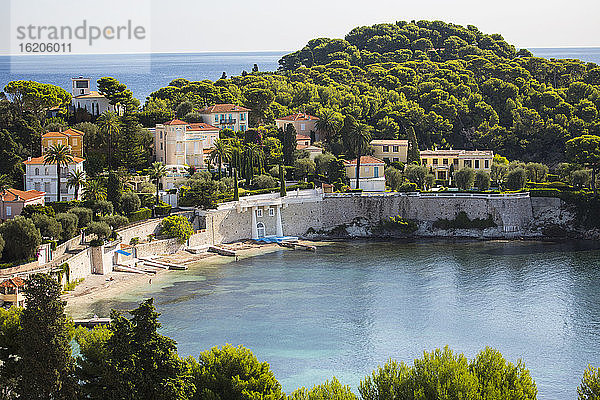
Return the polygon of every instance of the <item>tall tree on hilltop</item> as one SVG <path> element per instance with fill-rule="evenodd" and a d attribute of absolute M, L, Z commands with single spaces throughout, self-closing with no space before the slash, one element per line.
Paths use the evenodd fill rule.
<path fill-rule="evenodd" d="M 20 398 L 34 400 L 59 399 L 63 400 L 76 398 L 76 388 L 74 376 L 74 361 L 71 356 L 71 351 L 68 324 L 64 310 L 65 304 L 60 298 L 62 289 L 55 279 L 49 275 L 41 274 L 35 274 L 28 279 L 25 286 L 26 306 L 21 316 L 21 341 L 19 354 L 20 358 L 20 379 L 18 389 Z"/>
<path fill-rule="evenodd" d="M 118 115 L 115 113 L 110 111 L 106 111 L 98 117 L 97 121 L 100 131 L 105 137 L 106 142 L 108 149 L 108 166 L 109 170 L 115 168 L 113 161 L 113 146 L 114 140 L 112 139 L 119 135 L 120 127 L 120 123 Z"/>
<path fill-rule="evenodd" d="M 71 154 L 70 149 L 66 145 L 58 144 L 49 147 L 44 157 L 44 164 L 55 164 L 57 171 L 57 201 L 60 201 L 61 175 L 61 167 L 68 167 L 69 164 L 74 162 L 74 158 Z"/>

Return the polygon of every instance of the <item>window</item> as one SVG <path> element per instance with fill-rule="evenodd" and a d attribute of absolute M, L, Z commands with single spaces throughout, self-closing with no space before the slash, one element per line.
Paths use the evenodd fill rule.
<path fill-rule="evenodd" d="M 44 185 L 44 191 L 47 193 L 51 192 L 50 191 L 50 184 L 49 182 L 45 182 Z"/>
<path fill-rule="evenodd" d="M 422 164 L 425 165 L 427 165 L 427 159 L 423 158 L 422 160 Z"/>
<path fill-rule="evenodd" d="M 433 160 L 433 165 L 438 165 L 438 160 L 439 159 L 435 158 Z"/>
<path fill-rule="evenodd" d="M 232 114 L 230 114 L 229 113 L 228 118 L 230 121 L 234 118 L 232 118 Z"/>
<path fill-rule="evenodd" d="M 52 146 L 53 142 L 50 138 L 48 141 L 48 145 L 49 147 Z"/>
<path fill-rule="evenodd" d="M 39 168 L 35 168 L 35 175 L 39 175 L 40 173 L 40 172 Z"/>
<path fill-rule="evenodd" d="M 480 160 L 474 160 L 474 164 L 476 169 L 479 169 L 480 167 Z"/>
<path fill-rule="evenodd" d="M 245 133 L 246 127 L 245 125 L 241 125 L 240 128 L 240 129 L 243 133 L 244 131 Z"/>
<path fill-rule="evenodd" d="M 374 177 L 377 178 L 379 177 L 379 167 L 374 167 Z"/>
<path fill-rule="evenodd" d="M 73 138 L 73 146 L 77 146 L 77 138 Z"/>
<path fill-rule="evenodd" d="M 246 117 L 246 114 L 245 113 L 241 113 L 240 115 L 240 119 L 241 121 L 245 121 Z"/>
<path fill-rule="evenodd" d="M 442 164 L 444 165 L 448 165 L 448 160 L 449 159 L 445 158 L 442 160 Z"/>
<path fill-rule="evenodd" d="M 275 215 L 275 209 L 272 207 L 270 207 L 269 210 L 269 216 L 271 217 Z"/>
<path fill-rule="evenodd" d="M 459 164 L 459 159 L 455 158 L 454 160 L 453 158 L 453 164 L 456 166 L 460 165 Z"/>
<path fill-rule="evenodd" d="M 63 194 L 68 193 L 68 190 L 67 183 L 63 182 L 61 182 L 60 187 L 60 193 Z"/>
<path fill-rule="evenodd" d="M 387 157 L 383 157 L 384 162 L 387 162 L 385 163 L 389 162 L 389 158 Z"/>
<path fill-rule="evenodd" d="M 262 222 L 258 222 L 260 223 L 257 223 L 257 232 L 258 238 L 262 238 L 265 237 L 265 227 L 263 223 Z"/>
<path fill-rule="evenodd" d="M 301 131 L 305 131 L 306 129 L 306 124 L 303 123 L 299 126 L 301 127 Z"/>
<path fill-rule="evenodd" d="M 41 189 L 41 183 L 39 182 L 35 182 L 34 185 L 35 190 L 40 191 Z"/>
<path fill-rule="evenodd" d="M 49 175 L 49 168 L 46 167 L 45 170 L 45 175 Z"/>
<path fill-rule="evenodd" d="M 389 147 L 388 145 L 384 145 L 383 148 L 383 152 L 389 152 Z"/>
<path fill-rule="evenodd" d="M 464 167 L 471 167 L 472 165 L 472 160 L 464 160 Z"/>
<path fill-rule="evenodd" d="M 485 159 L 487 160 L 484 160 L 484 168 L 487 169 L 489 168 L 489 160 Z"/>
<path fill-rule="evenodd" d="M 161 130 L 159 134 L 160 139 L 163 139 L 163 133 Z"/>
<path fill-rule="evenodd" d="M 260 208 L 256 210 L 256 214 L 258 218 L 263 217 L 263 210 Z"/>
<path fill-rule="evenodd" d="M 12 214 L 12 210 L 11 206 L 7 206 L 6 209 L 6 214 L 7 216 L 11 216 Z"/>
<path fill-rule="evenodd" d="M 219 116 L 220 115 L 216 114 L 215 115 L 214 121 L 217 122 L 219 121 Z"/>
<path fill-rule="evenodd" d="M 393 160 L 394 162 L 398 162 L 399 160 L 399 158 L 398 157 L 394 157 Z"/>
<path fill-rule="evenodd" d="M 399 150 L 399 146 L 393 146 L 393 152 L 398 152 Z"/>
<path fill-rule="evenodd" d="M 163 144 L 164 143 L 160 142 L 160 150 L 163 150 Z"/>

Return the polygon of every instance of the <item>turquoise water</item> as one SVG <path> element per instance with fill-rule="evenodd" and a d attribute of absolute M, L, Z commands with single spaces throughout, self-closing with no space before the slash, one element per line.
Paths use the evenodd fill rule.
<path fill-rule="evenodd" d="M 224 71 L 229 76 L 240 75 L 243 70 L 251 71 L 253 64 L 258 64 L 260 71 L 275 71 L 278 66 L 278 60 L 289 51 L 270 52 L 190 53 L 157 54 L 145 55 L 126 54 L 112 55 L 35 55 L 14 57 L 0 56 L 0 91 L 10 80 L 34 80 L 59 86 L 71 92 L 71 77 L 82 76 L 91 77 L 93 82 L 104 76 L 112 76 L 124 83 L 133 91 L 135 97 L 143 101 L 152 92 L 166 85 L 175 78 L 185 78 L 191 80 L 218 79 Z M 600 48 L 536 48 L 530 49 L 535 56 L 549 58 L 575 58 L 600 64 Z M 19 73 L 11 73 L 11 62 L 14 70 Z"/>
<path fill-rule="evenodd" d="M 226 343 L 247 345 L 261 360 L 267 360 L 288 393 L 300 386 L 311 386 L 334 376 L 356 389 L 360 380 L 378 365 L 391 358 L 410 362 L 425 351 L 446 345 L 471 357 L 486 346 L 496 347 L 510 360 L 523 359 L 537 382 L 540 399 L 575 399 L 577 386 L 587 364 L 600 365 L 600 247 L 593 243 L 481 242 L 430 242 L 421 243 L 385 242 L 352 242 L 320 247 L 316 253 L 284 250 L 231 263 L 170 273 L 167 281 L 142 295 L 155 298 L 163 325 L 162 332 L 176 339 L 180 354 L 196 356 L 205 349 Z M 124 309 L 136 306 L 134 302 L 122 300 L 94 304 L 93 312 L 103 316 L 112 307 Z"/>

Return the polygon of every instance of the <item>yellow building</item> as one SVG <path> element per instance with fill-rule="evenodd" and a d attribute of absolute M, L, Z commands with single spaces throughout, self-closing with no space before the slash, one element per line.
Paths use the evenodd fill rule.
<path fill-rule="evenodd" d="M 385 192 L 385 174 L 384 176 L 385 163 L 381 160 L 371 156 L 361 156 L 360 163 L 360 183 L 357 188 L 356 178 L 357 159 L 346 161 L 344 163 L 346 174 L 350 182 L 350 187 L 363 189 L 364 191 Z"/>
<path fill-rule="evenodd" d="M 42 136 L 42 154 L 45 154 L 48 148 L 54 145 L 63 145 L 71 147 L 71 155 L 78 157 L 83 157 L 83 147 L 84 133 L 74 129 L 70 128 L 62 132 L 49 132 L 43 135 Z"/>
<path fill-rule="evenodd" d="M 9 305 L 13 305 L 21 307 L 24 307 L 25 304 L 25 300 L 23 288 L 25 284 L 25 282 L 22 278 L 18 277 L 7 279 L 0 283 L 0 305 L 4 306 Z"/>
<path fill-rule="evenodd" d="M 369 143 L 374 152 L 374 157 L 378 158 L 386 162 L 400 162 L 405 163 L 407 162 L 408 144 L 408 140 L 374 140 Z"/>
<path fill-rule="evenodd" d="M 476 151 L 446 149 L 442 150 L 426 150 L 420 152 L 422 163 L 433 170 L 436 179 L 448 179 L 451 165 L 455 172 L 463 168 L 468 167 L 478 170 L 490 171 L 493 159 L 493 151 L 489 150 L 474 150 Z"/>

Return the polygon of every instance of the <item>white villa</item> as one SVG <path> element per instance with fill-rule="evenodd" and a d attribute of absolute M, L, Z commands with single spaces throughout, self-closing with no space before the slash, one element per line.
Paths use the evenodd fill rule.
<path fill-rule="evenodd" d="M 157 124 L 154 132 L 154 145 L 156 160 L 166 165 L 185 165 L 192 166 L 196 168 L 203 168 L 205 164 L 205 158 L 214 146 L 219 137 L 219 128 L 205 123 L 188 123 L 178 119 L 173 120 L 162 124 Z"/>
<path fill-rule="evenodd" d="M 45 192 L 45 201 L 57 201 L 57 172 L 55 164 L 45 164 L 43 155 L 42 157 L 30 158 L 24 162 L 25 166 L 25 191 L 33 190 Z M 79 190 L 78 198 L 75 200 L 75 188 L 68 186 L 67 182 L 69 174 L 76 171 L 84 171 L 83 164 L 85 160 L 79 157 L 73 157 L 73 162 L 66 167 L 61 167 L 60 200 L 62 201 L 77 200 L 81 199 L 82 189 Z"/>
<path fill-rule="evenodd" d="M 98 116 L 106 111 L 116 111 L 115 107 L 109 103 L 109 100 L 104 96 L 96 91 L 91 91 L 91 78 L 77 77 L 79 78 L 72 78 L 72 100 L 71 105 L 72 111 L 76 111 L 79 108 L 83 109 L 90 113 L 93 116 Z"/>
<path fill-rule="evenodd" d="M 364 191 L 375 192 L 385 192 L 385 177 L 384 173 L 385 165 L 384 161 L 371 156 L 361 156 L 360 163 L 360 172 L 359 176 L 360 182 L 358 187 Z M 356 188 L 356 175 L 357 159 L 349 161 L 345 161 L 346 174 L 350 181 L 350 186 L 352 189 Z"/>
<path fill-rule="evenodd" d="M 204 123 L 209 124 L 219 129 L 231 129 L 237 132 L 239 131 L 244 132 L 249 128 L 248 112 L 252 110 L 233 104 L 218 104 L 199 110 L 198 113 L 202 116 Z"/>

